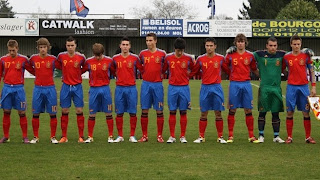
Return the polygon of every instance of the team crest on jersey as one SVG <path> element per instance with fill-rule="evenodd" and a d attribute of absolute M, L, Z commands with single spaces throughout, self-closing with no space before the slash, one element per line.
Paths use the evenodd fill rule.
<path fill-rule="evenodd" d="M 102 67 L 102 70 L 105 71 L 107 70 L 107 66 L 105 62 Z"/>
<path fill-rule="evenodd" d="M 246 57 L 244 60 L 244 64 L 247 65 L 249 65 L 249 61 Z"/>
<path fill-rule="evenodd" d="M 181 64 L 181 68 L 186 68 L 186 62 L 183 61 Z"/>
<path fill-rule="evenodd" d="M 280 66 L 280 60 L 278 58 L 276 61 L 276 66 Z"/>
<path fill-rule="evenodd" d="M 156 64 L 157 63 L 160 63 L 160 58 L 157 56 L 155 59 Z"/>
<path fill-rule="evenodd" d="M 74 67 L 77 68 L 79 64 L 79 62 L 75 61 L 74 63 Z"/>
<path fill-rule="evenodd" d="M 16 67 L 16 69 L 21 69 L 21 63 L 19 62 L 17 62 Z"/>
<path fill-rule="evenodd" d="M 300 59 L 299 62 L 300 65 L 304 65 L 305 64 L 303 59 Z"/>
<path fill-rule="evenodd" d="M 47 60 L 46 67 L 47 68 L 51 68 L 51 63 L 48 61 Z"/>
<path fill-rule="evenodd" d="M 130 60 L 127 64 L 128 69 L 129 68 L 132 68 L 133 65 L 131 61 Z"/>
<path fill-rule="evenodd" d="M 214 68 L 218 68 L 219 65 L 218 62 L 214 62 Z"/>

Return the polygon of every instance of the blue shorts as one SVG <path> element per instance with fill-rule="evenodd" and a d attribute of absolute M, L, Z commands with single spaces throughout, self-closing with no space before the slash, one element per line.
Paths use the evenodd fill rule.
<path fill-rule="evenodd" d="M 291 111 L 294 112 L 296 106 L 299 111 L 309 112 L 309 104 L 307 98 L 310 94 L 308 84 L 304 85 L 289 85 L 288 83 L 287 87 L 286 96 L 286 101 L 287 111 Z"/>
<path fill-rule="evenodd" d="M 117 114 L 121 114 L 125 112 L 136 114 L 137 110 L 137 106 L 138 94 L 135 84 L 134 86 L 116 86 L 115 91 L 115 110 Z"/>
<path fill-rule="evenodd" d="M 26 110 L 26 98 L 25 94 L 24 87 L 23 85 L 12 85 L 4 84 L 1 95 L 1 108 L 3 109 L 7 109 L 9 110 L 13 108 L 17 110 L 24 111 Z"/>
<path fill-rule="evenodd" d="M 90 114 L 95 114 L 98 112 L 112 113 L 112 100 L 110 87 L 107 84 L 106 86 L 94 87 L 90 87 L 89 94 L 89 110 Z"/>
<path fill-rule="evenodd" d="M 60 95 L 60 106 L 63 108 L 70 108 L 71 106 L 71 100 L 73 100 L 75 107 L 84 107 L 83 96 L 82 84 L 72 85 L 68 85 L 64 83 L 63 83 L 61 88 Z"/>
<path fill-rule="evenodd" d="M 159 110 L 162 111 L 163 109 L 163 107 L 164 95 L 162 82 L 153 82 L 143 81 L 141 87 L 140 99 L 141 105 L 141 109 L 150 109 L 152 105 L 155 110 Z"/>
<path fill-rule="evenodd" d="M 191 109 L 190 94 L 190 89 L 188 85 L 182 86 L 169 85 L 168 88 L 168 94 L 167 98 L 168 106 L 170 111 L 174 111 L 178 109 L 179 107 L 179 110 L 184 110 Z"/>
<path fill-rule="evenodd" d="M 237 81 L 230 81 L 229 92 L 229 102 L 228 106 L 230 109 L 243 108 L 249 109 L 253 109 L 253 104 L 252 87 L 250 83 L 250 81 L 239 82 Z"/>
<path fill-rule="evenodd" d="M 200 108 L 201 112 L 205 112 L 209 110 L 222 111 L 224 111 L 225 110 L 224 105 L 224 97 L 223 90 L 221 84 L 211 84 L 207 85 L 203 84 L 201 85 L 200 96 Z"/>
<path fill-rule="evenodd" d="M 56 114 L 57 112 L 57 95 L 56 90 L 54 85 L 52 86 L 35 86 L 33 92 L 32 106 L 32 110 L 33 114 L 37 114 L 46 112 L 50 114 Z"/>

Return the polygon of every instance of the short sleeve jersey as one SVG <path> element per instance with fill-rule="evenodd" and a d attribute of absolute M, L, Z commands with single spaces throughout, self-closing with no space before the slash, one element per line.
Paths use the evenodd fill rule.
<path fill-rule="evenodd" d="M 110 74 L 112 66 L 112 60 L 110 57 L 104 56 L 103 58 L 99 60 L 94 57 L 89 58 L 85 63 L 84 68 L 85 69 L 89 71 L 89 85 L 92 87 L 97 87 L 102 86 L 109 85 L 110 81 Z"/>
<path fill-rule="evenodd" d="M 29 61 L 31 65 L 35 71 L 35 82 L 34 80 L 35 85 L 40 86 L 49 86 L 54 85 L 54 80 L 53 78 L 56 60 L 56 57 L 52 55 L 49 55 L 45 57 L 41 57 L 40 55 L 36 54 L 31 56 Z"/>
<path fill-rule="evenodd" d="M 217 84 L 221 83 L 221 72 L 222 68 L 221 67 L 224 61 L 224 56 L 220 55 L 221 54 L 216 54 L 212 57 L 209 57 L 205 54 L 202 55 L 198 57 L 196 62 L 195 69 L 201 69 L 202 71 L 202 84 Z"/>
<path fill-rule="evenodd" d="M 291 51 L 284 56 L 284 60 L 286 65 L 288 69 L 288 84 L 293 85 L 303 85 L 308 84 L 307 73 L 307 66 L 311 64 L 312 64 L 312 60 L 311 60 L 309 55 L 306 54 L 301 52 L 301 53 L 297 55 L 293 55 Z"/>
<path fill-rule="evenodd" d="M 146 49 L 142 51 L 141 51 L 139 55 L 140 60 L 143 65 L 143 74 L 142 76 L 143 80 L 150 82 L 160 82 L 162 81 L 162 77 L 161 77 L 164 60 L 164 59 L 166 55 L 165 51 L 158 49 L 154 52 L 149 51 L 151 50 Z"/>
<path fill-rule="evenodd" d="M 246 51 L 242 54 L 240 54 L 237 52 L 233 53 L 226 56 L 225 61 L 226 66 L 230 68 L 230 81 L 245 81 L 250 80 L 250 70 L 254 71 L 257 70 L 256 63 L 256 62 L 252 53 L 248 51 Z"/>
<path fill-rule="evenodd" d="M 76 85 L 82 83 L 82 79 L 81 74 L 82 74 L 81 69 L 83 66 L 85 62 L 85 56 L 79 53 L 75 53 L 73 57 L 72 56 L 71 58 L 67 52 L 63 52 L 58 55 L 57 60 L 59 63 L 61 67 L 62 73 L 62 80 L 65 84 L 70 85 Z"/>

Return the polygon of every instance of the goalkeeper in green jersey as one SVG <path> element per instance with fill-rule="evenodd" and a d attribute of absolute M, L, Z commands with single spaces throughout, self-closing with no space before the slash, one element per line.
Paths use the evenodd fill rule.
<path fill-rule="evenodd" d="M 257 51 L 253 53 L 255 58 L 257 62 L 258 67 L 261 81 L 258 96 L 258 106 L 259 114 L 258 121 L 259 137 L 258 139 L 261 143 L 264 142 L 264 135 L 265 119 L 267 111 L 271 111 L 272 115 L 272 125 L 274 133 L 273 141 L 277 143 L 284 143 L 285 141 L 281 139 L 279 135 L 280 127 L 280 123 L 279 112 L 284 112 L 284 107 L 282 98 L 281 79 L 281 73 L 285 66 L 283 66 L 283 57 L 286 52 L 277 50 L 277 38 L 272 37 L 267 40 L 266 46 L 266 50 Z"/>
<path fill-rule="evenodd" d="M 316 81 L 319 81 L 320 69 L 320 65 L 319 58 L 316 58 L 314 62 L 313 60 L 313 65 L 315 73 Z"/>

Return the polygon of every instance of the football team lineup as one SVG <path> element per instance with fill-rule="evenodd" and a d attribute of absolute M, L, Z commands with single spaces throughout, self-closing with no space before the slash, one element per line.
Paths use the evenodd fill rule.
<path fill-rule="evenodd" d="M 272 116 L 273 142 L 290 144 L 294 141 L 292 137 L 293 127 L 293 117 L 296 109 L 302 112 L 305 131 L 305 143 L 316 144 L 315 140 L 311 137 L 310 106 L 308 100 L 312 101 L 311 108 L 318 119 L 319 108 L 316 93 L 316 84 L 312 58 L 314 52 L 310 49 L 301 49 L 302 39 L 297 35 L 293 35 L 290 40 L 292 51 L 286 53 L 277 49 L 277 39 L 273 37 L 269 38 L 266 43 L 266 50 L 251 52 L 246 50 L 248 42 L 247 37 L 240 33 L 234 39 L 234 46 L 229 48 L 224 56 L 215 52 L 217 45 L 215 38 L 206 38 L 205 43 L 206 54 L 198 56 L 196 60 L 189 54 L 185 53 L 186 41 L 182 38 L 178 38 L 173 42 L 174 52 L 168 53 L 156 47 L 157 39 L 156 34 L 150 33 L 145 36 L 147 49 L 143 50 L 137 55 L 130 52 L 131 42 L 128 37 L 123 37 L 119 43 L 120 53 L 110 57 L 104 55 L 104 46 L 98 42 L 92 45 L 93 57 L 87 58 L 76 51 L 77 41 L 72 36 L 66 39 L 66 51 L 61 53 L 56 57 L 47 53 L 50 49 L 50 42 L 45 38 L 39 38 L 37 42 L 38 53 L 28 58 L 18 53 L 18 42 L 10 39 L 7 44 L 8 54 L 1 58 L 1 71 L 4 75 L 4 85 L 2 90 L 1 105 L 3 112 L 3 129 L 4 135 L 0 143 L 10 142 L 9 134 L 11 109 L 16 109 L 20 118 L 23 142 L 34 144 L 39 143 L 39 118 L 41 113 L 47 112 L 50 117 L 50 139 L 53 144 L 64 143 L 68 142 L 67 134 L 70 108 L 73 102 L 75 109 L 79 143 L 92 143 L 97 111 L 105 113 L 109 143 L 119 143 L 124 141 L 123 131 L 124 113 L 129 113 L 130 129 L 129 143 L 148 142 L 149 109 L 153 108 L 156 112 L 157 142 L 162 143 L 175 143 L 178 136 L 181 143 L 187 143 L 186 132 L 188 119 L 187 110 L 191 108 L 191 101 L 189 79 L 197 75 L 201 77 L 201 86 L 199 94 L 199 109 L 201 113 L 199 120 L 199 137 L 192 142 L 197 143 L 205 143 L 205 132 L 207 127 L 208 111 L 214 111 L 217 134 L 217 142 L 223 144 L 234 142 L 234 128 L 237 109 L 241 107 L 244 111 L 249 143 L 263 143 L 266 114 L 270 110 Z M 28 122 L 26 116 L 26 97 L 24 89 L 24 69 L 35 76 L 34 87 L 32 99 L 32 127 L 34 137 L 30 142 L 27 135 Z M 61 109 L 60 121 L 62 134 L 61 140 L 56 139 L 57 121 L 57 95 L 53 75 L 55 69 L 60 69 L 62 73 L 62 86 L 60 92 L 59 102 Z M 224 124 L 222 113 L 225 109 L 224 91 L 221 85 L 221 75 L 222 71 L 226 73 L 230 81 L 227 104 L 228 113 L 227 117 L 228 137 L 224 140 L 223 133 Z M 164 97 L 164 88 L 162 82 L 165 73 L 168 77 L 167 103 L 169 110 L 169 116 L 168 121 L 170 136 L 166 142 L 163 137 L 164 115 L 163 111 Z M 252 86 L 258 88 L 258 125 L 259 135 L 257 139 L 254 135 L 253 98 Z M 280 120 L 279 113 L 284 111 L 284 99 L 286 103 L 286 120 L 287 137 L 285 141 L 280 137 Z M 84 100 L 81 74 L 89 71 L 89 97 L 86 103 Z M 88 137 L 84 137 L 85 120 L 83 109 L 85 103 L 89 104 L 89 116 L 87 121 Z M 137 107 L 141 110 L 140 123 L 143 137 L 136 139 L 135 134 L 138 120 L 137 113 Z M 140 105 L 138 106 L 138 91 L 136 85 L 136 69 L 142 74 L 142 83 L 140 89 Z M 288 75 L 286 94 L 282 95 L 281 82 L 282 73 Z M 111 75 L 117 78 L 113 97 L 109 87 Z M 176 136 L 175 129 L 177 121 L 177 111 L 180 115 L 180 135 Z M 259 78 L 259 85 L 250 82 L 253 74 Z M 118 135 L 114 137 L 114 120 Z M 113 98 L 116 117 L 113 117 Z M 309 89 L 309 78 L 311 83 L 311 89 Z"/>

